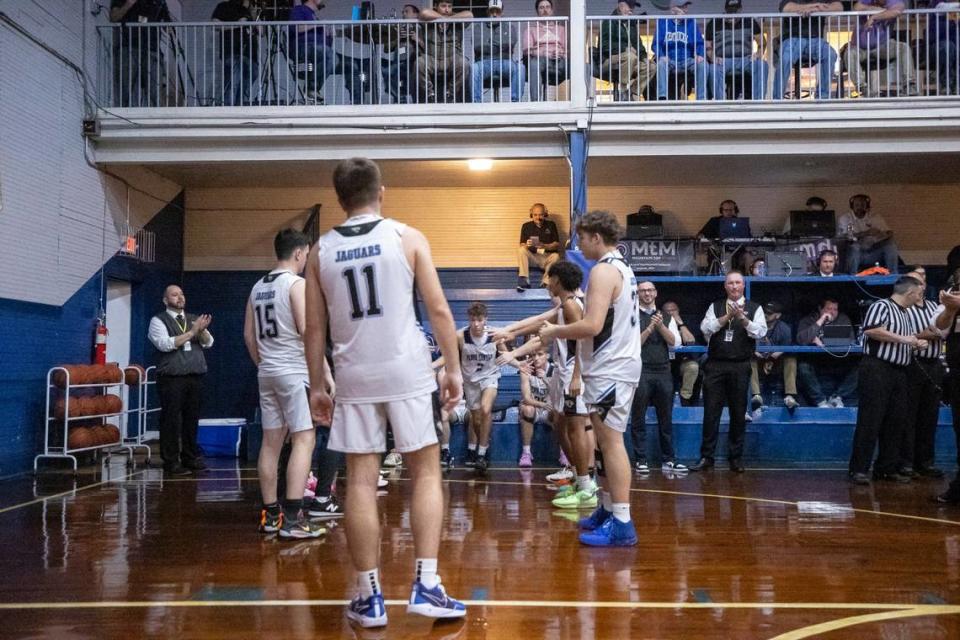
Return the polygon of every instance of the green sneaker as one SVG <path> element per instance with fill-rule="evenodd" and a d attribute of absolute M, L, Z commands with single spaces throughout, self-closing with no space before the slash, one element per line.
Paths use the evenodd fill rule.
<path fill-rule="evenodd" d="M 565 509 L 595 508 L 598 503 L 597 493 L 594 488 L 592 491 L 581 490 L 566 496 L 561 496 L 554 499 L 552 503 L 555 507 Z"/>
<path fill-rule="evenodd" d="M 555 499 L 565 497 L 572 495 L 576 492 L 576 486 L 572 484 L 561 487 L 556 493 Z"/>

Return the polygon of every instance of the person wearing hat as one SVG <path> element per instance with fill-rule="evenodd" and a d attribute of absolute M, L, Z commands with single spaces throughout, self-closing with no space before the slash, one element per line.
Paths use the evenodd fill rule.
<path fill-rule="evenodd" d="M 794 66 L 798 61 L 807 66 L 818 65 L 817 99 L 829 99 L 833 72 L 838 57 L 836 52 L 824 38 L 823 33 L 830 19 L 817 14 L 843 12 L 843 5 L 840 1 L 826 2 L 819 0 L 781 0 L 779 9 L 781 13 L 793 14 L 797 16 L 782 20 L 779 60 L 773 84 L 773 99 L 779 100 L 784 98 L 784 92 Z"/>
<path fill-rule="evenodd" d="M 473 94 L 473 102 L 483 102 L 483 83 L 488 80 L 492 89 L 492 98 L 506 82 L 509 82 L 511 102 L 520 102 L 524 88 L 524 66 L 521 60 L 521 44 L 519 24 L 500 20 L 503 14 L 503 0 L 488 0 L 488 15 L 491 20 L 482 23 L 479 30 L 479 36 L 474 32 Z"/>
<path fill-rule="evenodd" d="M 724 286 L 726 296 L 709 305 L 700 328 L 708 343 L 707 360 L 703 368 L 703 389 L 704 411 L 700 459 L 696 464 L 689 467 L 689 471 L 706 471 L 713 468 L 723 406 L 729 407 L 728 459 L 731 471 L 741 473 L 745 470 L 742 462 L 746 424 L 747 396 L 751 372 L 751 361 L 756 351 L 756 343 L 768 333 L 765 316 L 760 305 L 744 297 L 745 281 L 741 272 L 731 271 L 726 275 Z"/>
<path fill-rule="evenodd" d="M 425 44 L 425 53 L 417 58 L 417 67 L 419 78 L 419 90 L 421 103 L 452 102 L 472 102 L 472 65 L 464 54 L 463 45 L 465 26 L 453 21 L 465 21 L 473 19 L 473 13 L 468 10 L 453 13 L 453 0 L 434 0 L 432 9 L 424 8 L 419 12 L 419 20 L 425 22 L 444 21 L 437 24 L 425 25 L 422 33 Z"/>
<path fill-rule="evenodd" d="M 546 86 L 556 86 L 568 79 L 568 66 L 566 58 L 566 27 L 562 21 L 552 19 L 554 15 L 553 0 L 536 0 L 536 12 L 540 20 L 528 23 L 524 38 L 523 53 L 526 64 L 531 102 L 538 102 L 546 99 L 545 90 Z"/>
<path fill-rule="evenodd" d="M 693 0 L 670 0 L 670 10 L 674 17 L 658 19 L 653 47 L 657 62 L 657 96 L 659 100 L 667 100 L 670 78 L 674 77 L 678 85 L 691 71 L 694 75 L 694 90 L 698 101 L 707 100 L 708 83 L 714 99 L 722 99 L 725 92 L 723 81 L 723 75 L 717 67 L 706 60 L 704 39 L 696 20 L 683 18 Z"/>
<path fill-rule="evenodd" d="M 742 10 L 742 0 L 726 0 L 724 10 L 730 17 L 712 20 L 707 26 L 705 31 L 706 49 L 710 58 L 721 74 L 725 88 L 728 81 L 733 83 L 733 99 L 748 97 L 753 100 L 761 100 L 765 98 L 769 67 L 763 56 L 765 41 L 758 21 L 751 18 L 733 17 Z M 722 99 L 726 94 L 720 94 L 715 99 Z"/>
<path fill-rule="evenodd" d="M 766 378 L 782 370 L 784 389 L 784 405 L 791 414 L 799 405 L 797 398 L 797 357 L 781 352 L 757 351 L 751 363 L 751 407 L 754 417 L 758 416 L 764 403 L 761 391 L 761 377 Z M 757 342 L 763 346 L 784 346 L 792 344 L 792 336 L 791 327 L 782 320 L 783 305 L 775 301 L 769 301 L 762 306 L 767 326 L 767 334 Z"/>
<path fill-rule="evenodd" d="M 601 22 L 597 53 L 599 57 L 600 79 L 615 84 L 622 93 L 629 91 L 629 100 L 639 100 L 651 79 L 655 69 L 648 60 L 647 52 L 640 37 L 640 22 L 620 18 L 633 15 L 637 3 L 633 0 L 622 0 L 617 3 L 613 13 L 615 17 Z"/>

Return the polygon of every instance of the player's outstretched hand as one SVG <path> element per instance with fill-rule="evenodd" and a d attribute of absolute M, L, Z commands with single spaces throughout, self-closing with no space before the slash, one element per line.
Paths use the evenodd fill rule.
<path fill-rule="evenodd" d="M 491 341 L 495 343 L 500 343 L 512 341 L 516 337 L 513 333 L 502 328 L 495 328 L 491 327 L 487 329 L 488 336 Z"/>
<path fill-rule="evenodd" d="M 553 340 L 559 327 L 548 322 L 544 322 L 539 331 L 539 335 L 541 342 L 545 344 Z"/>
<path fill-rule="evenodd" d="M 515 366 L 516 359 L 512 351 L 507 351 L 499 354 L 496 360 L 496 364 L 499 366 Z"/>
<path fill-rule="evenodd" d="M 332 420 L 333 401 L 331 395 L 325 390 L 315 389 L 311 388 L 309 395 L 309 399 L 311 411 L 311 416 L 315 424 L 330 425 Z"/>
<path fill-rule="evenodd" d="M 440 392 L 442 408 L 446 411 L 450 412 L 457 406 L 462 396 L 462 375 L 458 369 L 452 372 L 448 369 L 442 379 Z"/>

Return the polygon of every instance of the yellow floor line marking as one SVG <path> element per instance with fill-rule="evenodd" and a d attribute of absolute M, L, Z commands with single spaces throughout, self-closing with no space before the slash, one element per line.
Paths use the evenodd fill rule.
<path fill-rule="evenodd" d="M 146 471 L 142 470 L 129 473 L 125 476 L 112 479 L 105 479 L 98 482 L 87 485 L 80 486 L 70 490 L 59 493 L 41 497 L 28 501 L 0 509 L 0 514 L 43 502 L 47 500 L 68 496 L 93 488 L 109 484 L 120 482 L 128 482 L 132 478 L 145 472 Z"/>
<path fill-rule="evenodd" d="M 737 603 L 661 602 L 571 601 L 506 600 L 464 600 L 466 606 L 512 608 L 577 608 L 670 610 L 685 609 L 693 610 L 706 609 L 748 610 L 761 609 L 794 610 L 861 610 L 886 612 L 904 617 L 926 615 L 950 615 L 960 613 L 960 605 L 923 605 L 867 603 Z M 0 603 L 0 610 L 29 610 L 133 608 L 179 608 L 345 606 L 349 600 L 327 599 L 308 600 L 300 599 L 292 600 L 195 600 L 147 601 L 26 602 L 16 603 Z M 406 599 L 385 600 L 386 606 L 404 606 L 409 603 Z M 876 613 L 870 615 L 884 615 Z"/>
<path fill-rule="evenodd" d="M 836 630 L 863 624 L 916 617 L 936 615 L 953 615 L 960 614 L 960 606 L 949 606 L 939 610 L 932 611 L 915 608 L 898 611 L 891 611 L 880 613 L 874 613 L 838 619 L 802 628 L 775 636 L 772 640 L 800 640 Z"/>

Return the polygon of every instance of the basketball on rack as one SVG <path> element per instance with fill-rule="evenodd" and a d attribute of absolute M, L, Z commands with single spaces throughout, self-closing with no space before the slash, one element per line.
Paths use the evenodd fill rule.
<path fill-rule="evenodd" d="M 103 366 L 104 377 L 103 382 L 106 383 L 122 383 L 124 380 L 124 374 L 116 363 Z"/>
<path fill-rule="evenodd" d="M 133 364 L 125 368 L 124 373 L 124 382 L 129 386 L 133 386 L 138 385 L 141 381 L 145 380 L 146 374 L 145 369 L 139 365 Z"/>
<path fill-rule="evenodd" d="M 68 447 L 71 449 L 80 449 L 93 446 L 93 441 L 89 429 L 85 427 L 74 427 L 69 430 L 68 441 Z"/>
<path fill-rule="evenodd" d="M 114 394 L 108 394 L 103 397 L 104 409 L 103 413 L 112 414 L 118 413 L 122 411 L 122 401 L 120 397 Z"/>
<path fill-rule="evenodd" d="M 107 434 L 107 442 L 116 443 L 120 441 L 120 429 L 116 425 L 112 424 L 105 424 L 104 429 Z"/>

